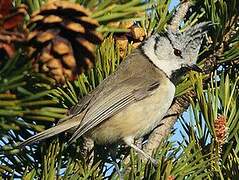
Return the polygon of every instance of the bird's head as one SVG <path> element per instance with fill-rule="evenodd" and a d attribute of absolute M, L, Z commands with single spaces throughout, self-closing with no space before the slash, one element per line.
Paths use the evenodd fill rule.
<path fill-rule="evenodd" d="M 173 32 L 169 29 L 166 33 L 162 34 L 157 34 L 153 35 L 146 40 L 142 47 L 144 53 L 155 65 L 166 73 L 169 78 L 172 74 L 178 70 L 187 68 L 199 71 L 200 69 L 195 65 L 202 42 L 203 37 L 207 30 L 210 23 L 204 22 L 196 25 L 187 30 L 182 33 L 180 32 Z"/>

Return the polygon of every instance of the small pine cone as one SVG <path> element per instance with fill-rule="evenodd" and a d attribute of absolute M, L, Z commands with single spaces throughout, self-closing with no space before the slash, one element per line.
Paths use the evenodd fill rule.
<path fill-rule="evenodd" d="M 33 61 L 38 67 L 38 71 L 43 72 L 53 78 L 59 83 L 65 83 L 65 79 L 74 80 L 79 73 L 92 67 L 94 63 L 95 55 L 94 50 L 96 44 L 102 43 L 102 35 L 96 32 L 96 28 L 99 26 L 98 22 L 90 17 L 90 11 L 78 4 L 65 1 L 50 0 L 38 11 L 32 14 L 29 26 L 32 26 L 32 32 L 29 33 L 28 38 L 28 42 L 31 48 L 29 54 L 34 61 Z"/>
<path fill-rule="evenodd" d="M 218 115 L 217 119 L 214 121 L 214 125 L 216 138 L 216 142 L 220 145 L 226 144 L 225 143 L 227 139 L 228 133 L 228 131 L 227 122 L 226 117 L 222 115 Z"/>
<path fill-rule="evenodd" d="M 10 0 L 3 0 L 5 1 L 0 1 L 0 57 L 4 57 L 6 56 L 11 59 L 14 56 L 15 52 L 15 43 L 17 42 L 21 42 L 25 40 L 25 36 L 22 28 L 24 17 L 27 14 L 26 7 L 27 6 L 21 5 L 15 9 L 12 5 L 12 1 Z M 0 65 L 2 60 L 3 59 L 0 59 Z"/>
<path fill-rule="evenodd" d="M 167 180 L 175 180 L 176 179 L 175 176 L 171 175 L 169 176 L 168 176 Z"/>
<path fill-rule="evenodd" d="M 126 56 L 126 52 L 128 47 L 128 40 L 126 36 L 118 36 L 120 37 L 116 37 L 115 36 L 116 46 L 119 50 L 119 54 L 121 58 L 125 57 Z"/>
<path fill-rule="evenodd" d="M 122 21 L 124 22 L 120 22 L 119 27 L 121 28 L 130 29 L 134 24 L 134 22 L 132 21 Z"/>
<path fill-rule="evenodd" d="M 131 28 L 131 32 L 133 39 L 141 41 L 143 41 L 145 37 L 145 32 L 143 28 L 136 26 L 132 26 Z"/>
<path fill-rule="evenodd" d="M 118 25 L 121 28 L 128 29 L 128 32 L 125 33 L 115 34 L 115 38 L 116 44 L 120 49 L 120 57 L 123 58 L 124 58 L 127 53 L 129 43 L 130 44 L 131 44 L 133 48 L 137 48 L 145 38 L 146 36 L 145 32 L 143 28 L 136 25 L 131 21 L 127 21 L 129 22 L 123 22 Z"/>

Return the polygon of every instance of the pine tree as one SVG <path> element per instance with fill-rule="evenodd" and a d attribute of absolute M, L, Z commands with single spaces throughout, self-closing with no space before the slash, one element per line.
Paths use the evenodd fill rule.
<path fill-rule="evenodd" d="M 42 0 L 5 0 L 0 2 L 0 179 L 18 178 L 27 179 L 119 179 L 119 170 L 124 179 L 235 179 L 239 179 L 239 97 L 239 17 L 239 0 L 181 0 L 180 5 L 169 11 L 170 0 L 76 0 L 72 1 Z M 106 77 L 113 72 L 124 58 L 145 39 L 154 33 L 165 31 L 167 27 L 177 28 L 179 26 L 182 32 L 194 25 L 206 21 L 211 21 L 212 25 L 203 43 L 198 60 L 198 65 L 203 69 L 204 73 L 189 72 L 181 79 L 177 87 L 175 99 L 169 111 L 173 115 L 164 118 L 161 125 L 146 137 L 138 140 L 137 144 L 158 160 L 158 168 L 154 167 L 150 162 L 146 162 L 130 148 L 120 144 L 105 146 L 94 146 L 91 141 L 81 138 L 69 146 L 65 146 L 64 142 L 69 138 L 69 133 L 63 133 L 57 136 L 32 145 L 24 149 L 18 149 L 17 145 L 25 139 L 33 135 L 57 124 L 59 120 L 67 116 L 68 110 L 98 85 Z M 181 133 L 176 136 L 176 131 Z"/>

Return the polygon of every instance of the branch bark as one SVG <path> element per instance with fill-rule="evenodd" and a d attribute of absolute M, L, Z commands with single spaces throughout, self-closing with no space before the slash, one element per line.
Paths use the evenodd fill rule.
<path fill-rule="evenodd" d="M 159 146 L 163 139 L 169 135 L 172 127 L 176 121 L 179 115 L 183 113 L 189 106 L 189 97 L 193 97 L 195 95 L 192 90 L 191 92 L 188 93 L 182 96 L 183 97 L 176 98 L 174 102 L 170 108 L 167 113 L 167 116 L 161 120 L 159 126 L 150 134 L 147 142 L 143 148 L 144 152 L 145 152 L 150 155 L 152 155 L 154 150 Z"/>

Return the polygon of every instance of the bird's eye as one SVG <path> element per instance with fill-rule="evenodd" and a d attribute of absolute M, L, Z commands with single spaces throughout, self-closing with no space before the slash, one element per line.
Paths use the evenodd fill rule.
<path fill-rule="evenodd" d="M 182 57 L 182 52 L 179 50 L 175 48 L 174 49 L 174 54 L 177 56 Z"/>

